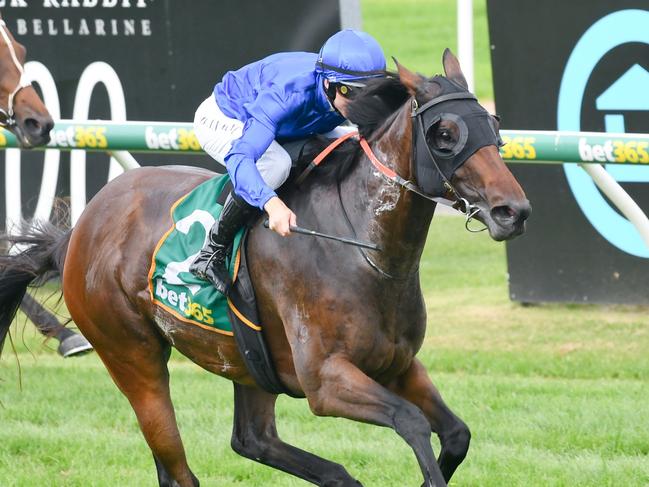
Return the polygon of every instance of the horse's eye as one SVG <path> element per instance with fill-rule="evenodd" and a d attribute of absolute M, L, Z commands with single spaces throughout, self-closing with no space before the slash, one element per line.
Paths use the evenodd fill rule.
<path fill-rule="evenodd" d="M 433 145 L 436 149 L 444 151 L 451 150 L 455 144 L 455 138 L 452 129 L 449 127 L 439 127 L 435 134 Z"/>
<path fill-rule="evenodd" d="M 444 113 L 440 115 L 440 120 L 430 126 L 426 133 L 426 140 L 429 148 L 441 157 L 449 157 L 453 155 L 460 141 L 463 131 L 461 128 L 466 126 L 460 117 L 453 114 Z"/>

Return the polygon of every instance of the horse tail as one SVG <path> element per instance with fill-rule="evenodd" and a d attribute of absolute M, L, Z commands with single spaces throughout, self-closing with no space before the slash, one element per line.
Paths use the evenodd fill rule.
<path fill-rule="evenodd" d="M 10 326 L 29 286 L 37 287 L 42 285 L 48 280 L 61 274 L 70 237 L 71 230 L 46 222 L 33 220 L 21 223 L 21 235 L 14 235 L 4 234 L 0 235 L 0 248 L 7 249 L 6 253 L 0 254 L 0 355 Z"/>

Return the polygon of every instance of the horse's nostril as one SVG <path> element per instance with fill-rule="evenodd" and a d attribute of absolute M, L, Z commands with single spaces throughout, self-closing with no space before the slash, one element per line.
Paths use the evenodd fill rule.
<path fill-rule="evenodd" d="M 526 202 L 521 204 L 517 204 L 503 205 L 492 208 L 491 213 L 492 218 L 497 221 L 504 224 L 509 223 L 523 222 L 529 217 L 531 210 L 530 204 Z"/>
<path fill-rule="evenodd" d="M 516 220 L 518 213 L 515 209 L 510 206 L 506 205 L 501 205 L 503 206 L 498 206 L 491 209 L 491 215 L 495 220 L 500 221 L 507 221 Z"/>
<path fill-rule="evenodd" d="M 503 205 L 492 208 L 490 212 L 493 219 L 502 224 L 513 224 L 526 221 L 531 213 L 531 207 L 528 201 L 520 203 L 511 203 L 508 205 Z"/>
<path fill-rule="evenodd" d="M 39 120 L 36 118 L 28 118 L 24 120 L 24 125 L 26 132 L 33 136 L 42 137 L 48 135 L 52 129 L 54 125 L 53 121 L 51 119 Z"/>
<path fill-rule="evenodd" d="M 41 125 L 38 120 L 37 120 L 33 118 L 29 118 L 25 119 L 24 124 L 25 130 L 31 134 L 40 134 L 41 130 Z"/>

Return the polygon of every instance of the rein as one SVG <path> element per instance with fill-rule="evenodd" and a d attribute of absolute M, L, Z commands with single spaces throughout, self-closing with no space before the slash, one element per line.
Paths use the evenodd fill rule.
<path fill-rule="evenodd" d="M 358 135 L 358 131 L 354 132 L 350 132 L 336 139 L 332 142 L 313 159 L 309 164 L 303 171 L 296 180 L 296 184 L 300 185 L 311 172 L 332 153 L 334 149 L 341 145 L 342 143 L 348 139 Z"/>
<path fill-rule="evenodd" d="M 0 19 L 0 34 L 6 43 L 13 61 L 20 74 L 20 78 L 18 83 L 14 90 L 8 95 L 8 105 L 7 110 L 0 108 L 0 126 L 7 127 L 12 127 L 16 125 L 16 122 L 14 110 L 14 101 L 15 97 L 21 89 L 31 86 L 31 82 L 29 82 L 24 70 L 18 59 L 12 42 L 7 31 L 6 24 L 3 19 Z"/>
<path fill-rule="evenodd" d="M 429 155 L 434 162 L 437 169 L 444 181 L 445 189 L 450 193 L 456 195 L 456 202 L 443 197 L 434 197 L 426 194 L 413 182 L 402 177 L 393 170 L 381 162 L 373 152 L 369 144 L 365 138 L 359 137 L 359 142 L 365 154 L 377 170 L 384 176 L 391 181 L 396 183 L 407 190 L 413 192 L 430 201 L 448 206 L 461 212 L 466 216 L 465 228 L 469 231 L 473 233 L 484 231 L 486 227 L 479 230 L 472 230 L 468 225 L 480 210 L 477 206 L 471 204 L 457 192 L 439 168 L 432 154 L 429 149 Z M 358 137 L 359 133 L 355 131 L 346 134 L 333 141 L 313 159 L 296 180 L 296 184 L 300 185 L 311 172 L 319 165 L 339 146 L 345 141 L 353 137 Z M 423 128 L 422 124 L 418 123 L 422 130 Z M 427 108 L 425 104 L 422 109 Z"/>
<path fill-rule="evenodd" d="M 381 162 L 375 155 L 366 139 L 360 138 L 360 144 L 369 160 L 379 172 L 392 181 L 398 184 L 405 189 L 414 193 L 430 201 L 448 206 L 461 212 L 466 218 L 465 227 L 469 232 L 476 233 L 486 230 L 486 227 L 478 230 L 471 229 L 469 225 L 472 220 L 481 210 L 475 205 L 469 203 L 467 199 L 461 196 L 444 175 L 435 160 L 430 150 L 428 152 L 444 182 L 445 189 L 450 193 L 455 195 L 457 201 L 453 201 L 443 197 L 435 197 L 425 194 L 414 182 L 405 179 Z M 418 124 L 423 129 L 422 124 Z"/>

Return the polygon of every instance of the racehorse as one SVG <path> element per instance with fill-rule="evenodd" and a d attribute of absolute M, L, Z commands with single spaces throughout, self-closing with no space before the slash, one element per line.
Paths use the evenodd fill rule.
<path fill-rule="evenodd" d="M 0 18 L 0 126 L 14 134 L 23 148 L 31 148 L 47 144 L 50 140 L 50 132 L 54 125 L 52 118 L 42 101 L 25 76 L 24 65 L 26 50 L 24 46 L 18 43 L 7 28 L 4 21 Z M 21 308 L 44 336 L 55 337 L 60 343 L 58 349 L 60 354 L 66 357 L 89 351 L 92 347 L 84 338 L 68 329 L 59 323 L 56 317 L 27 294 Z"/>
<path fill-rule="evenodd" d="M 444 486 L 468 452 L 470 430 L 445 404 L 416 355 L 423 342 L 427 322 L 418 267 L 435 207 L 432 188 L 443 187 L 442 194 L 485 224 L 494 240 L 510 239 L 523 233 L 531 205 L 498 153 L 497 123 L 469 93 L 457 59 L 446 49 L 442 60 L 446 76 L 426 78 L 398 65 L 398 75 L 371 83 L 350 101 L 350 120 L 360 126 L 360 141 L 350 139 L 300 185 L 288 185 L 280 195 L 296 213 L 301 224 L 336 235 L 347 234 L 380 245 L 381 251 L 351 249 L 331 241 L 298 236 L 282 238 L 258 222 L 249 231 L 247 251 L 248 263 L 264 333 L 280 381 L 293 396 L 305 397 L 315 416 L 336 416 L 392 428 L 413 450 L 427 486 Z M 275 426 L 275 395 L 260 389 L 249 374 L 232 338 L 178 320 L 152 304 L 147 277 L 155 245 L 172 223 L 168 210 L 176 200 L 215 174 L 203 169 L 170 166 L 135 169 L 110 182 L 92 199 L 72 231 L 34 224 L 29 234 L 8 240 L 28 247 L 19 254 L 0 257 L 0 337 L 4 337 L 26 287 L 48 272 L 61 272 L 65 301 L 72 317 L 94 347 L 118 387 L 129 399 L 153 455 L 160 486 L 196 486 L 200 484 L 188 466 L 170 397 L 167 363 L 172 346 L 207 370 L 234 381 L 234 422 L 231 446 L 239 454 L 322 486 L 361 486 L 342 466 L 282 442 Z M 430 441 L 433 431 L 441 438 L 441 453 L 436 460 Z"/>

